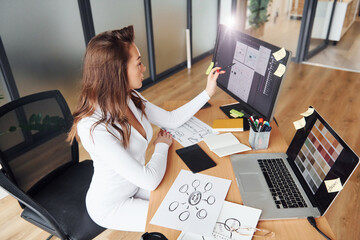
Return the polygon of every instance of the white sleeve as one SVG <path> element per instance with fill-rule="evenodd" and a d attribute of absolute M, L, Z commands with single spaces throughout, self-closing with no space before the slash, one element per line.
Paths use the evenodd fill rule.
<path fill-rule="evenodd" d="M 182 106 L 172 111 L 167 111 L 147 101 L 145 103 L 145 111 L 149 121 L 157 126 L 167 128 L 174 129 L 180 126 L 190 119 L 194 115 L 210 98 L 205 90 L 200 94 L 190 101 Z"/>
<path fill-rule="evenodd" d="M 148 190 L 154 190 L 160 183 L 165 173 L 167 162 L 167 157 L 169 146 L 164 143 L 160 143 L 156 144 L 153 155 L 149 162 L 145 166 L 141 164 L 135 159 L 125 150 L 120 141 L 110 134 L 103 125 L 98 125 L 92 133 L 93 138 L 91 138 L 88 127 L 81 128 L 78 124 L 78 134 L 85 148 L 91 151 L 99 157 L 100 157 L 102 161 L 124 178 L 135 185 Z"/>

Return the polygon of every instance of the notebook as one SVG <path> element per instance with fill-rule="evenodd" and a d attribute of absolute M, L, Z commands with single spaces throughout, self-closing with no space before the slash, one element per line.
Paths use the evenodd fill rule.
<path fill-rule="evenodd" d="M 231 133 L 225 133 L 223 134 L 215 135 L 211 135 L 204 138 L 204 141 L 207 145 L 211 151 L 212 151 L 220 157 L 221 157 L 237 153 L 251 150 L 251 148 L 244 144 L 240 143 L 238 139 Z"/>
<path fill-rule="evenodd" d="M 212 127 L 214 130 L 222 132 L 222 131 L 229 132 L 239 132 L 244 131 L 244 118 L 238 118 L 234 119 L 217 119 L 213 121 L 213 125 Z M 247 121 L 246 118 L 245 120 Z"/>
<path fill-rule="evenodd" d="M 233 167 L 235 175 L 244 205 L 256 208 L 263 209 L 260 219 L 301 218 L 311 216 L 316 217 L 324 215 L 340 192 L 341 186 L 343 187 L 359 164 L 359 158 L 322 117 L 314 109 L 314 113 L 305 118 L 306 123 L 305 127 L 298 130 L 288 148 L 286 153 L 274 153 L 234 155 L 230 157 Z"/>

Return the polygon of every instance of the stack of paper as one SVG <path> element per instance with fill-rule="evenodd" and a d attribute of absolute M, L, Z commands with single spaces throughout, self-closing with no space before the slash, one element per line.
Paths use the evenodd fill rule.
<path fill-rule="evenodd" d="M 227 240 L 251 240 L 260 217 L 262 210 L 233 203 L 226 201 L 225 200 L 222 209 L 212 232 L 212 236 L 200 235 L 183 231 L 178 238 L 178 240 L 212 240 L 216 239 Z"/>
<path fill-rule="evenodd" d="M 224 134 L 208 136 L 204 138 L 205 143 L 208 145 L 209 149 L 219 156 L 220 157 L 221 157 L 241 152 L 252 150 L 250 147 L 239 142 L 239 140 L 231 133 L 226 133 Z"/>

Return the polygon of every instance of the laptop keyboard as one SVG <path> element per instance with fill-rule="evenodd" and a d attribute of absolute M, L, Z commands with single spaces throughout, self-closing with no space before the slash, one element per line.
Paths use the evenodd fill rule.
<path fill-rule="evenodd" d="M 265 178 L 277 208 L 302 208 L 307 206 L 300 192 L 292 178 L 282 159 L 261 159 L 257 160 Z"/>

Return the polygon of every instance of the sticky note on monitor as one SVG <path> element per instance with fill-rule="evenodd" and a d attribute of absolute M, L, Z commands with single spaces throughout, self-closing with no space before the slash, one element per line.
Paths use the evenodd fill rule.
<path fill-rule="evenodd" d="M 293 122 L 295 129 L 297 130 L 305 127 L 306 123 L 305 118 L 303 118 L 297 121 Z"/>
<path fill-rule="evenodd" d="M 310 108 L 310 106 L 307 111 L 300 114 L 301 115 L 305 117 L 307 117 L 313 114 L 314 110 L 314 108 Z"/>
<path fill-rule="evenodd" d="M 211 71 L 214 66 L 214 62 L 211 62 L 207 70 L 206 71 L 206 75 L 209 75 Z"/>
<path fill-rule="evenodd" d="M 274 74 L 275 76 L 282 77 L 286 70 L 286 69 L 285 65 L 284 65 L 280 63 L 277 69 Z"/>
<path fill-rule="evenodd" d="M 286 52 L 284 48 L 282 48 L 278 51 L 273 53 L 273 55 L 277 62 L 278 61 L 282 59 L 286 56 Z"/>
<path fill-rule="evenodd" d="M 328 192 L 329 193 L 338 192 L 342 190 L 343 188 L 342 184 L 340 180 L 340 178 L 336 178 L 338 179 L 329 180 L 325 180 L 324 182 L 327 190 Z"/>

